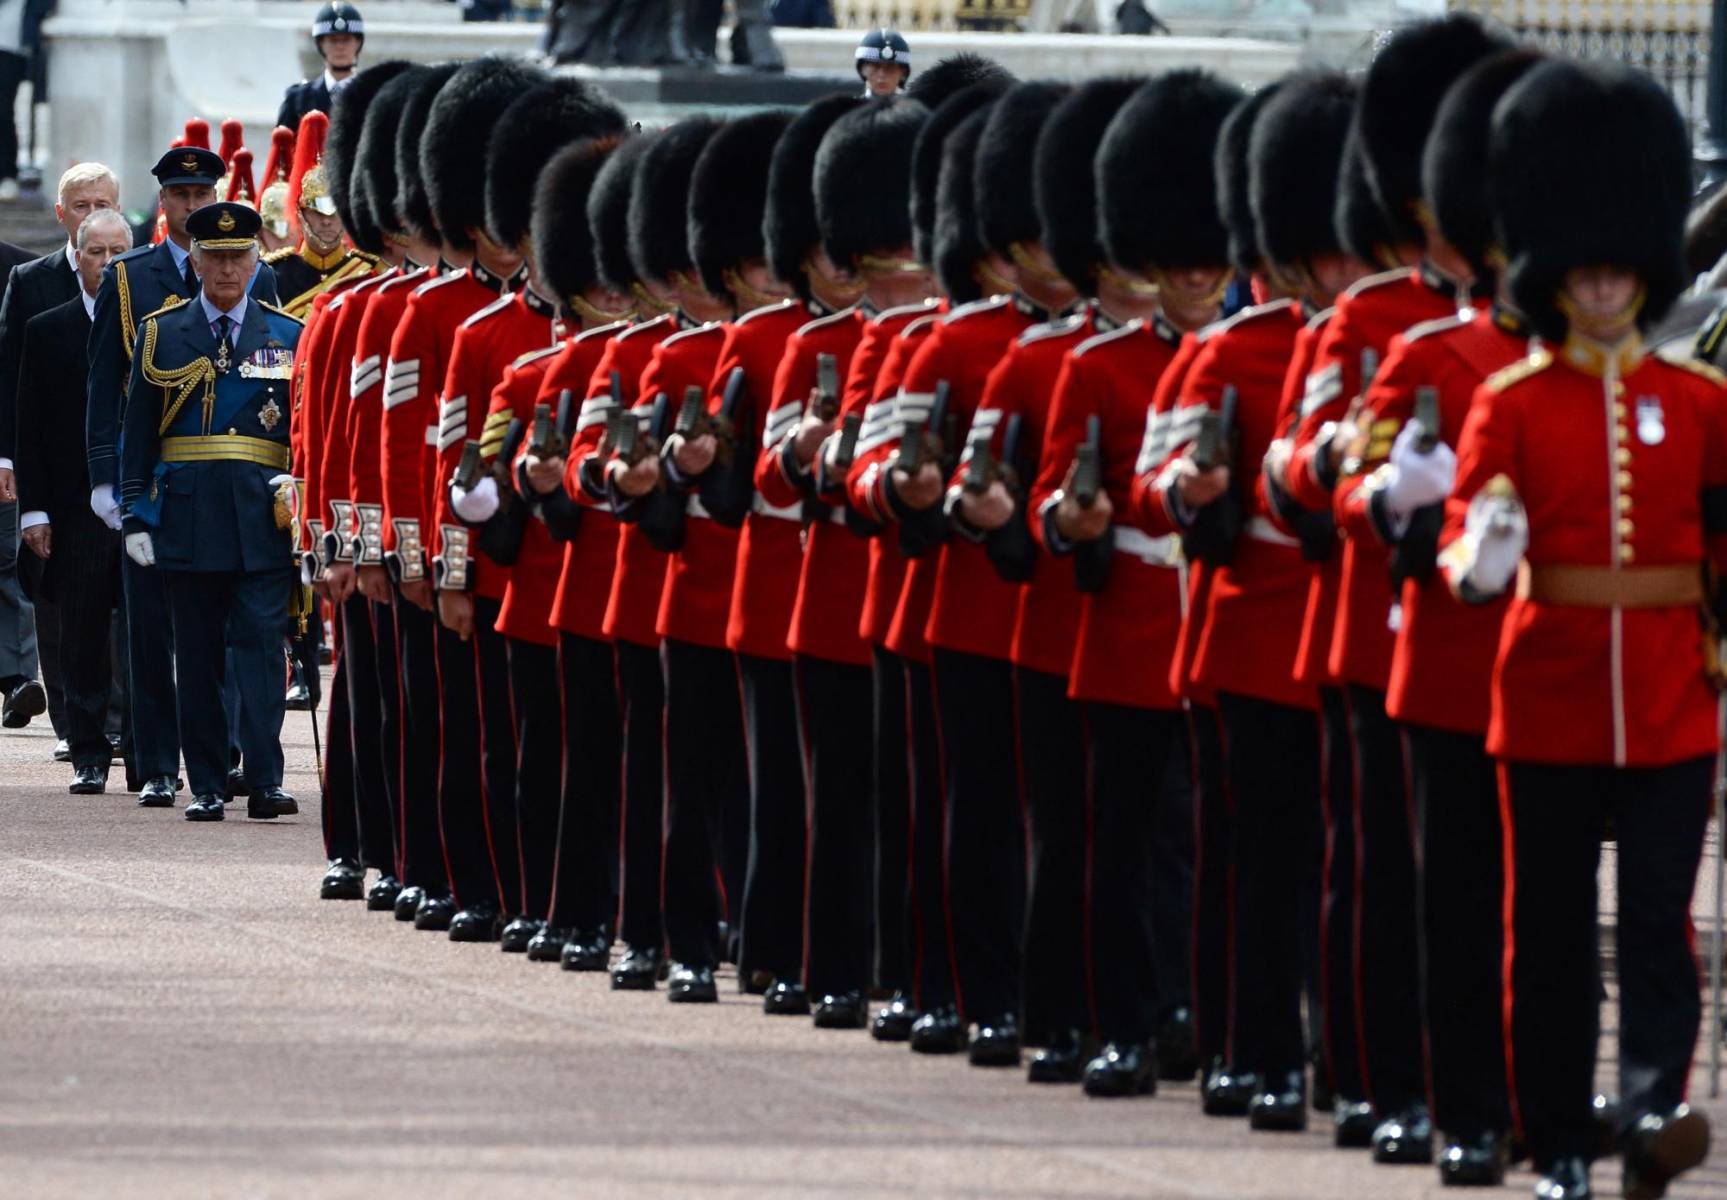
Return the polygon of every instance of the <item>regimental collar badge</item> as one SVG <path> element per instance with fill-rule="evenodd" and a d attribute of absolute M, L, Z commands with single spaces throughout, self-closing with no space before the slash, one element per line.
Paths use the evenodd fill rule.
<path fill-rule="evenodd" d="M 266 432 L 272 431 L 281 420 L 282 412 L 272 395 L 258 412 L 258 421 Z"/>

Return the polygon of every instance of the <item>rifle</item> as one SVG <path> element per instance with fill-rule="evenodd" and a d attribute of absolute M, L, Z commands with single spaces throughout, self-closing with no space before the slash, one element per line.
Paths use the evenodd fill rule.
<path fill-rule="evenodd" d="M 1244 523 L 1242 506 L 1236 488 L 1237 481 L 1232 478 L 1228 489 L 1214 501 L 1200 509 L 1183 535 L 1184 552 L 1190 560 L 1203 561 L 1213 566 L 1224 566 L 1232 562 L 1235 545 Z M 1203 471 L 1229 465 L 1232 452 L 1239 395 L 1235 385 L 1225 385 L 1216 413 L 1209 410 L 1202 414 L 1199 434 L 1191 459 Z"/>
<path fill-rule="evenodd" d="M 1190 459 L 1202 471 L 1207 471 L 1226 464 L 1231 448 L 1230 444 L 1238 401 L 1238 392 L 1234 385 L 1225 385 L 1218 410 L 1214 411 L 1208 408 L 1200 414 L 1196 437 Z"/>
<path fill-rule="evenodd" d="M 1413 419 L 1419 430 L 1415 447 L 1423 454 L 1431 453 L 1438 445 L 1441 433 L 1440 422 L 1440 401 L 1438 388 L 1428 384 L 1416 388 Z"/>
<path fill-rule="evenodd" d="M 999 577 L 1010 583 L 1024 583 L 1031 579 L 1036 567 L 1037 548 L 1032 536 L 1025 509 L 1026 496 L 1022 487 L 1020 466 L 1024 429 L 1021 413 L 1008 416 L 1004 427 L 1001 459 L 993 465 L 993 473 L 1015 497 L 1014 512 L 1007 524 L 986 535 L 985 550 Z"/>
<path fill-rule="evenodd" d="M 968 446 L 967 470 L 962 482 L 962 490 L 975 495 L 982 494 L 999 475 L 998 467 L 990 450 L 990 436 L 984 432 L 972 436 Z"/>
<path fill-rule="evenodd" d="M 1438 542 L 1443 520 L 1443 503 L 1436 503 L 1419 507 L 1411 514 L 1407 527 L 1393 548 L 1389 568 L 1394 601 L 1400 600 L 1404 580 L 1413 579 L 1424 584 L 1433 576 L 1437 564 Z M 1439 392 L 1436 386 L 1424 385 L 1416 389 L 1413 422 L 1418 430 L 1416 447 L 1423 454 L 1431 453 L 1440 440 Z"/>
<path fill-rule="evenodd" d="M 817 387 L 818 397 L 815 402 L 816 414 L 822 422 L 831 422 L 837 417 L 840 403 L 840 387 L 836 356 L 820 352 L 817 356 Z"/>
<path fill-rule="evenodd" d="M 480 446 L 477 440 L 469 439 L 465 441 L 463 451 L 456 468 L 451 477 L 452 486 L 460 487 L 464 492 L 471 492 L 479 481 L 481 470 Z"/>
<path fill-rule="evenodd" d="M 517 502 L 517 497 L 509 482 L 513 463 L 526 435 L 527 427 L 520 418 L 510 421 L 498 453 L 489 466 L 490 472 L 499 485 L 499 507 L 496 513 L 478 527 L 473 540 L 473 546 L 494 562 L 503 566 L 513 565 L 518 558 L 529 511 L 527 504 Z"/>
<path fill-rule="evenodd" d="M 862 415 L 855 412 L 845 416 L 841 423 L 838 443 L 831 461 L 831 466 L 836 473 L 842 473 L 848 470 L 855 458 L 856 448 L 862 425 Z"/>
<path fill-rule="evenodd" d="M 639 440 L 639 425 L 632 411 L 615 404 L 607 409 L 605 438 L 614 455 L 628 466 L 632 466 L 641 461 L 647 452 Z"/>
<path fill-rule="evenodd" d="M 937 384 L 931 407 L 923 419 L 904 421 L 893 466 L 909 475 L 918 474 L 926 458 L 934 458 L 939 464 L 945 453 L 945 446 L 952 441 L 951 431 L 955 421 L 949 410 L 950 383 L 942 379 Z"/>
<path fill-rule="evenodd" d="M 740 528 L 751 510 L 755 494 L 754 479 L 754 456 L 743 443 L 750 435 L 751 421 L 740 417 L 748 392 L 746 375 L 742 367 L 736 367 L 729 374 L 723 391 L 720 411 L 708 418 L 717 446 L 714 466 L 704 473 L 698 483 L 698 494 L 711 519 L 727 528 Z"/>
<path fill-rule="evenodd" d="M 697 385 L 690 385 L 685 388 L 683 400 L 674 424 L 674 431 L 689 441 L 712 432 L 707 416 L 705 389 Z"/>
<path fill-rule="evenodd" d="M 1101 418 L 1095 414 L 1087 418 L 1086 435 L 1076 452 L 1071 493 L 1076 503 L 1083 509 L 1089 509 L 1094 505 L 1101 490 Z"/>
<path fill-rule="evenodd" d="M 635 502 L 638 512 L 636 520 L 649 543 L 662 552 L 673 553 L 681 549 L 685 538 L 685 514 L 687 501 L 684 495 L 666 488 L 663 473 L 658 484 Z M 663 392 L 659 392 L 652 403 L 646 446 L 641 448 L 642 457 L 663 445 L 673 428 L 670 398 Z"/>

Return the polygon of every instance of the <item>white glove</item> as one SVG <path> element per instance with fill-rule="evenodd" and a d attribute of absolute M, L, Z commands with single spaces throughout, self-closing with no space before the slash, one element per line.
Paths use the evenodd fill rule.
<path fill-rule="evenodd" d="M 466 491 L 458 485 L 451 487 L 451 503 L 454 510 L 466 523 L 479 524 L 488 520 L 498 511 L 500 500 L 495 478 L 489 475 L 479 481 L 472 491 Z"/>
<path fill-rule="evenodd" d="M 135 563 L 142 567 L 153 567 L 156 561 L 151 534 L 144 532 L 125 534 L 124 547 L 127 554 Z"/>
<path fill-rule="evenodd" d="M 114 498 L 113 487 L 104 483 L 92 489 L 90 496 L 90 508 L 109 528 L 118 531 L 122 523 L 118 505 Z"/>
<path fill-rule="evenodd" d="M 1449 495 L 1455 482 L 1456 456 L 1452 449 L 1442 442 L 1435 445 L 1431 452 L 1421 453 L 1416 444 L 1423 431 L 1413 422 L 1405 425 L 1393 444 L 1390 455 L 1390 477 L 1384 488 L 1385 502 L 1392 515 L 1403 520 L 1419 508 L 1442 501 Z"/>
<path fill-rule="evenodd" d="M 1284 490 L 1284 480 L 1293 449 L 1292 442 L 1287 438 L 1276 438 L 1269 444 L 1262 461 L 1262 473 L 1280 490 Z"/>
<path fill-rule="evenodd" d="M 1529 532 L 1526 512 L 1516 500 L 1483 495 L 1473 500 L 1466 515 L 1465 537 L 1474 549 L 1473 559 L 1463 577 L 1475 591 L 1483 595 L 1499 595 L 1507 589 L 1528 546 Z"/>

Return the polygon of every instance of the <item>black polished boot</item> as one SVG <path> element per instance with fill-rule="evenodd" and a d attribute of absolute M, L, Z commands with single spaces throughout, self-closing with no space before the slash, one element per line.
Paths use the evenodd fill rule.
<path fill-rule="evenodd" d="M 1247 1115 L 1252 1098 L 1260 1091 L 1260 1081 L 1256 1073 L 1235 1070 L 1216 1059 L 1208 1071 L 1201 1090 L 1202 1110 L 1208 1116 L 1243 1117 Z"/>
<path fill-rule="evenodd" d="M 813 1024 L 817 1029 L 856 1029 L 864 1027 L 868 1022 L 867 998 L 860 989 L 837 994 L 823 994 L 813 1011 Z"/>
<path fill-rule="evenodd" d="M 1088 1037 L 1080 1030 L 1070 1029 L 1057 1032 L 1051 1039 L 1050 1045 L 1036 1051 L 1031 1058 L 1027 1071 L 1027 1081 L 1036 1084 L 1072 1084 L 1081 1082 L 1086 1064 L 1096 1052 Z"/>
<path fill-rule="evenodd" d="M 967 1028 L 954 1005 L 947 1005 L 924 1014 L 915 1021 L 910 1032 L 909 1042 L 912 1052 L 926 1054 L 954 1054 L 966 1050 L 968 1043 Z"/>
<path fill-rule="evenodd" d="M 137 803 L 142 807 L 173 807 L 176 791 L 175 780 L 167 776 L 159 776 L 148 779 L 140 790 Z"/>
<path fill-rule="evenodd" d="M 810 1003 L 805 989 L 799 983 L 783 980 L 775 980 L 763 994 L 763 1013 L 769 1015 L 805 1016 L 810 1015 Z"/>
<path fill-rule="evenodd" d="M 1356 1149 L 1370 1147 L 1373 1143 L 1373 1135 L 1378 1124 L 1371 1107 L 1366 1101 L 1337 1097 L 1334 1101 L 1332 1111 L 1334 1146 L 1341 1149 Z"/>
<path fill-rule="evenodd" d="M 1554 1161 L 1540 1176 L 1535 1185 L 1533 1194 L 1537 1200 L 1590 1200 L 1593 1194 L 1589 1181 L 1589 1161 L 1581 1157 L 1570 1157 Z"/>
<path fill-rule="evenodd" d="M 667 998 L 670 1003 L 717 1003 L 717 991 L 713 968 L 705 965 L 686 965 L 673 962 L 667 981 Z"/>
<path fill-rule="evenodd" d="M 1442 1147 L 1438 1159 L 1438 1171 L 1442 1185 L 1496 1187 L 1502 1183 L 1507 1163 L 1506 1139 L 1503 1134 L 1490 1131 L 1467 1136 L 1441 1134 Z"/>
<path fill-rule="evenodd" d="M 664 966 L 661 951 L 657 948 L 630 948 L 611 972 L 611 986 L 613 990 L 635 990 L 652 991 L 664 974 Z"/>
<path fill-rule="evenodd" d="M 500 912 L 495 904 L 479 903 L 460 910 L 452 917 L 449 927 L 449 937 L 453 942 L 480 943 L 496 941 L 499 935 Z"/>
<path fill-rule="evenodd" d="M 501 950 L 506 953 L 525 953 L 532 938 L 543 928 L 544 921 L 524 916 L 518 916 L 506 924 L 500 934 L 499 940 Z"/>
<path fill-rule="evenodd" d="M 1307 1122 L 1304 1071 L 1296 1070 L 1279 1074 L 1266 1074 L 1265 1082 L 1249 1103 L 1248 1120 L 1251 1129 L 1262 1131 L 1295 1132 L 1305 1130 Z"/>
<path fill-rule="evenodd" d="M 573 935 L 573 930 L 543 926 L 529 941 L 526 951 L 526 960 L 536 962 L 559 962 L 565 946 Z"/>
<path fill-rule="evenodd" d="M 365 870 L 359 863 L 347 858 L 331 859 L 320 885 L 320 898 L 327 900 L 359 900 L 363 898 Z"/>
<path fill-rule="evenodd" d="M 920 1015 L 909 997 L 904 992 L 895 992 L 884 1007 L 875 1014 L 871 1026 L 871 1035 L 876 1040 L 887 1042 L 903 1042 L 909 1040 L 913 1027 Z"/>
<path fill-rule="evenodd" d="M 394 902 L 394 916 L 399 921 L 412 921 L 419 906 L 426 896 L 424 889 L 418 886 L 409 886 L 399 889 Z"/>
<path fill-rule="evenodd" d="M 1433 1160 L 1431 1119 L 1425 1104 L 1418 1104 L 1390 1115 L 1377 1126 L 1372 1135 L 1373 1160 L 1378 1163 L 1391 1165 L 1428 1164 Z"/>
<path fill-rule="evenodd" d="M 401 890 L 401 884 L 393 875 L 382 874 L 367 892 L 366 898 L 368 911 L 392 911 L 398 895 Z"/>
<path fill-rule="evenodd" d="M 761 996 L 766 995 L 769 989 L 773 985 L 775 978 L 772 972 L 760 969 L 740 970 L 737 977 L 740 994 Z M 721 944 L 725 941 L 722 935 Z"/>
<path fill-rule="evenodd" d="M 1158 1057 L 1157 1070 L 1159 1079 L 1169 1081 L 1191 1081 L 1199 1072 L 1199 1060 L 1195 1037 L 1193 1015 L 1188 1007 L 1178 1007 L 1166 1016 L 1161 1026 L 1156 1044 Z"/>
<path fill-rule="evenodd" d="M 1710 1126 L 1705 1115 L 1682 1104 L 1669 1113 L 1644 1115 L 1628 1132 L 1623 1142 L 1623 1193 L 1626 1200 L 1656 1200 L 1665 1195 L 1668 1185 L 1681 1174 L 1698 1166 L 1707 1158 L 1710 1144 Z"/>
<path fill-rule="evenodd" d="M 1021 1042 L 1015 1016 L 1010 1013 L 993 1020 L 980 1022 L 976 1033 L 971 1037 L 968 1048 L 968 1060 L 971 1065 L 981 1067 L 1019 1067 L 1021 1055 Z"/>
<path fill-rule="evenodd" d="M 1596 1144 L 1593 1159 L 1599 1160 L 1613 1157 L 1618 1154 L 1623 1121 L 1621 1100 L 1617 1097 L 1598 1093 L 1592 1097 L 1592 1117 L 1596 1133 Z"/>
<path fill-rule="evenodd" d="M 423 931 L 444 932 L 448 930 L 457 910 L 454 899 L 447 894 L 440 896 L 426 896 L 415 910 L 413 921 L 415 930 Z"/>
<path fill-rule="evenodd" d="M 1106 1043 L 1101 1053 L 1086 1065 L 1081 1085 L 1088 1096 L 1108 1098 L 1155 1094 L 1157 1086 L 1155 1047 L 1112 1042 Z"/>
<path fill-rule="evenodd" d="M 586 972 L 605 971 L 609 964 L 611 943 L 609 938 L 601 931 L 576 931 L 566 942 L 562 949 L 559 963 L 564 970 Z"/>

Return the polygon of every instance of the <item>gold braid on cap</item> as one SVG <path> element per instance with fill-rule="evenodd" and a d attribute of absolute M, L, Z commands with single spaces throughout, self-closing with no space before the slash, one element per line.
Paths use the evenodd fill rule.
<path fill-rule="evenodd" d="M 753 308 L 758 308 L 782 303 L 787 297 L 767 293 L 755 288 L 744 280 L 736 269 L 728 267 L 722 273 L 724 283 L 738 301 Z"/>
<path fill-rule="evenodd" d="M 158 435 L 166 432 L 193 391 L 202 385 L 202 421 L 204 430 L 208 430 L 213 413 L 216 370 L 208 357 L 200 357 L 180 368 L 161 370 L 154 365 L 154 355 L 158 333 L 157 322 L 148 319 L 143 323 L 142 372 L 146 382 L 174 393 L 159 424 Z"/>
<path fill-rule="evenodd" d="M 1066 282 L 1066 278 L 1059 271 L 1044 266 L 1036 261 L 1020 242 L 1010 243 L 1008 249 L 1010 258 L 1017 268 L 1031 280 L 1035 282 L 1052 284 Z"/>
<path fill-rule="evenodd" d="M 658 314 L 669 313 L 676 309 L 676 304 L 661 300 L 638 281 L 631 284 L 631 291 L 638 301 L 638 311 L 645 315 L 649 313 Z"/>

